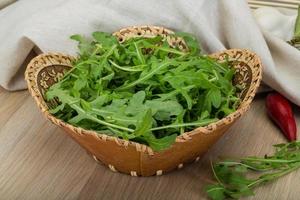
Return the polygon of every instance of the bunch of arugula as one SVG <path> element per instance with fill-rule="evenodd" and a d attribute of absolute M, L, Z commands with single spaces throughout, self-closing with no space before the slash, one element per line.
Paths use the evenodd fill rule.
<path fill-rule="evenodd" d="M 247 196 L 254 195 L 253 188 L 261 184 L 266 183 L 285 175 L 299 168 L 300 168 L 300 141 L 296 141 L 294 142 L 274 145 L 276 152 L 271 156 L 266 156 L 262 158 L 258 157 L 248 157 L 237 159 L 229 159 L 212 164 L 212 170 L 217 183 L 206 187 L 206 191 L 209 197 L 214 200 L 221 200 L 229 198 L 238 199 L 243 196 Z"/>
<path fill-rule="evenodd" d="M 50 87 L 46 94 L 47 100 L 58 99 L 60 104 L 49 112 L 70 124 L 128 140 L 146 144 L 156 151 L 168 148 L 175 140 L 176 136 L 199 126 L 203 126 L 216 121 L 236 110 L 239 103 L 237 95 L 237 89 L 232 83 L 234 72 L 228 61 L 220 63 L 210 57 L 200 54 L 198 42 L 193 36 L 186 33 L 177 33 L 173 36 L 184 38 L 190 51 L 183 52 L 176 46 L 171 48 L 165 38 L 159 36 L 152 38 L 135 38 L 119 43 L 116 37 L 104 32 L 93 32 L 91 40 L 75 34 L 71 38 L 77 41 L 80 52 L 78 58 L 73 64 L 73 68 L 58 82 Z"/>

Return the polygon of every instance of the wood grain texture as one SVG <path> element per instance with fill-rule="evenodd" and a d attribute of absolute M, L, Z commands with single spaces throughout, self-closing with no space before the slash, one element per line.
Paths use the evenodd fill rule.
<path fill-rule="evenodd" d="M 20 199 L 24 200 L 47 199 L 80 199 L 84 200 L 91 199 L 132 199 L 136 200 L 147 199 L 207 199 L 203 189 L 204 185 L 211 181 L 211 174 L 209 160 L 221 155 L 226 156 L 263 155 L 272 151 L 272 144 L 286 141 L 273 123 L 268 120 L 265 111 L 263 95 L 256 97 L 249 112 L 238 121 L 199 162 L 190 164 L 179 170 L 157 177 L 131 177 L 127 175 L 112 172 L 102 165 L 97 163 L 78 145 L 61 130 L 46 120 L 41 114 L 27 91 L 9 93 L 0 88 L 0 199 Z M 247 199 L 255 200 L 259 199 L 268 200 L 297 200 L 300 186 L 300 170 L 290 174 L 273 183 L 266 185 L 255 190 L 256 196 Z M 300 116 L 299 107 L 296 107 L 297 123 L 300 124 Z"/>

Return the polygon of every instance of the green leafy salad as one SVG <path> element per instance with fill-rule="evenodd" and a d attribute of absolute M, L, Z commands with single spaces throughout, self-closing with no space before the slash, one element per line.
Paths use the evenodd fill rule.
<path fill-rule="evenodd" d="M 50 110 L 52 114 L 66 122 L 78 127 L 148 145 L 155 151 L 166 149 L 175 141 L 176 136 L 200 126 L 204 126 L 216 121 L 235 111 L 239 103 L 238 90 L 232 83 L 234 70 L 228 61 L 221 62 L 200 53 L 198 42 L 193 35 L 185 33 L 176 33 L 173 37 L 180 37 L 184 39 L 188 47 L 188 51 L 182 51 L 178 46 L 172 47 L 168 44 L 166 38 L 159 36 L 152 38 L 133 38 L 120 43 L 116 37 L 104 32 L 94 32 L 90 39 L 75 34 L 70 38 L 78 42 L 79 56 L 73 63 L 73 67 L 64 76 L 60 81 L 50 87 L 46 94 L 47 100 L 56 100 L 59 104 Z"/>

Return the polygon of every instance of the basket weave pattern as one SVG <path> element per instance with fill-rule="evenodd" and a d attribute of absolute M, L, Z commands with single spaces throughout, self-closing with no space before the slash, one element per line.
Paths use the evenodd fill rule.
<path fill-rule="evenodd" d="M 51 53 L 39 55 L 30 62 L 25 73 L 29 91 L 35 100 L 39 108 L 42 112 L 50 121 L 64 129 L 71 137 L 91 154 L 95 160 L 100 161 L 106 165 L 112 170 L 129 174 L 133 176 L 143 176 L 160 175 L 165 172 L 182 167 L 185 162 L 198 161 L 202 155 L 206 152 L 241 115 L 249 109 L 249 106 L 254 97 L 261 80 L 261 62 L 257 55 L 247 50 L 236 49 L 233 49 L 209 55 L 221 61 L 228 58 L 236 70 L 234 82 L 241 85 L 245 88 L 240 94 L 241 102 L 239 108 L 235 112 L 220 120 L 207 126 L 197 128 L 193 131 L 187 132 L 177 137 L 175 142 L 169 149 L 159 152 L 155 152 L 148 146 L 129 141 L 88 130 L 73 126 L 55 117 L 49 113 L 47 103 L 44 99 L 44 95 L 48 88 L 62 77 L 64 73 L 72 67 L 72 61 L 76 58 L 58 53 Z M 186 45 L 183 40 L 172 36 L 172 31 L 161 27 L 149 26 L 141 26 L 139 27 L 130 27 L 121 30 L 113 34 L 122 42 L 132 37 L 152 37 L 158 35 L 165 37 L 171 46 L 177 46 L 183 50 L 187 49 Z"/>

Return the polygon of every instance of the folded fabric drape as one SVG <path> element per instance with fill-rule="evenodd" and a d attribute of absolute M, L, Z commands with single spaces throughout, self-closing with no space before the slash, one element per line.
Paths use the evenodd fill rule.
<path fill-rule="evenodd" d="M 255 19 L 246 1 L 226 0 L 146 0 L 142 1 L 134 0 L 123 1 L 117 0 L 24 0 L 13 3 L 0 11 L 0 85 L 9 90 L 17 90 L 27 88 L 23 79 L 23 68 L 19 68 L 35 45 L 43 52 L 61 52 L 69 54 L 76 54 L 76 43 L 70 40 L 69 36 L 76 33 L 87 35 L 96 30 L 111 32 L 115 31 L 123 27 L 135 25 L 159 25 L 173 29 L 193 33 L 201 42 L 204 52 L 209 53 L 231 48 L 244 48 L 255 52 L 261 57 L 264 68 L 263 81 L 272 88 L 279 91 L 296 104 L 300 105 L 300 63 L 300 52 L 286 43 L 284 38 L 277 35 L 274 31 Z M 286 38 L 291 36 L 296 17 L 295 13 L 289 14 L 290 17 L 278 24 L 277 27 L 282 28 L 286 34 Z M 259 19 L 266 19 L 264 15 Z"/>

